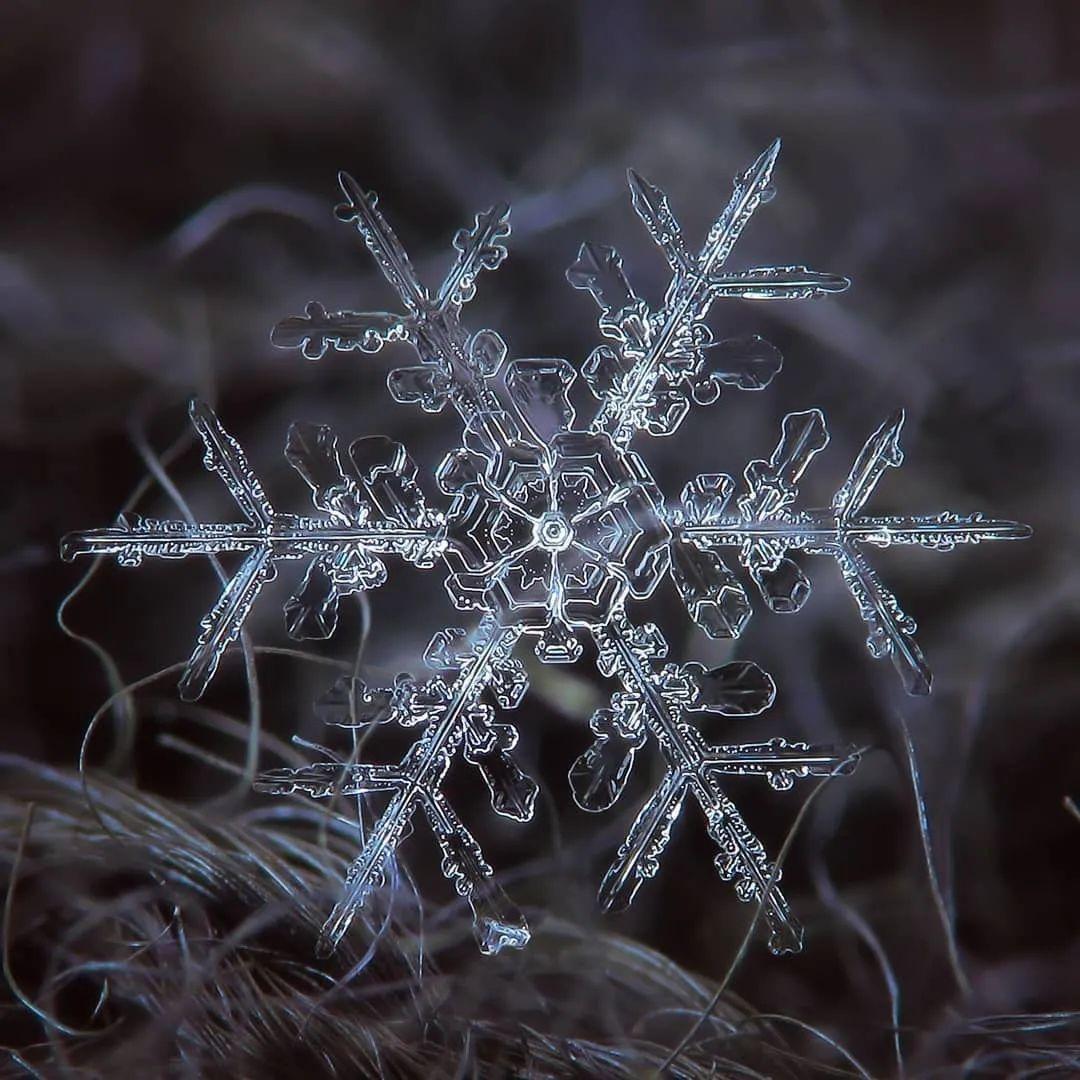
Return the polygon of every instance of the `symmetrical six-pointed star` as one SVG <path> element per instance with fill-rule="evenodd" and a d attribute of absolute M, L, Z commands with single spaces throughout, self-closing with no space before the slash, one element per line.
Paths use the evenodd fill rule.
<path fill-rule="evenodd" d="M 738 637 L 752 611 L 744 586 L 720 556 L 729 547 L 773 612 L 797 612 L 810 594 L 810 582 L 790 553 L 798 551 L 835 558 L 869 630 L 869 652 L 892 660 L 910 693 L 928 693 L 931 677 L 913 637 L 915 626 L 866 560 L 865 545 L 915 544 L 935 548 L 1028 535 L 1024 525 L 950 513 L 901 517 L 865 515 L 863 508 L 886 467 L 901 465 L 899 412 L 872 433 L 828 508 L 794 510 L 798 479 L 829 436 L 820 410 L 788 414 L 772 457 L 747 465 L 741 495 L 729 475 L 707 472 L 687 485 L 679 502 L 666 502 L 631 443 L 637 434 L 672 435 L 693 404 L 711 404 L 725 387 L 762 390 L 781 368 L 780 354 L 760 338 L 715 340 L 704 320 L 717 298 L 805 299 L 845 290 L 848 280 L 795 265 L 727 272 L 726 259 L 748 219 L 770 196 L 778 140 L 734 181 L 733 197 L 692 256 L 664 193 L 630 171 L 632 204 L 671 266 L 671 281 L 655 311 L 630 287 L 615 249 L 585 243 L 566 277 L 597 300 L 604 339 L 580 370 L 598 407 L 580 428 L 568 394 L 578 372 L 564 359 L 519 359 L 505 364 L 506 345 L 492 329 L 467 334 L 459 320 L 481 270 L 495 270 L 506 257 L 509 207 L 492 207 L 454 237 L 455 264 L 434 294 L 422 283 L 372 195 L 342 173 L 339 219 L 354 224 L 406 311 L 329 313 L 317 302 L 276 327 L 272 340 L 316 360 L 328 350 L 376 352 L 391 341 L 411 344 L 421 363 L 390 372 L 391 396 L 435 413 L 451 403 L 464 421 L 462 444 L 447 455 L 435 477 L 450 509 L 429 508 L 406 450 L 385 437 L 359 438 L 344 452 L 326 426 L 296 422 L 288 433 L 285 456 L 310 486 L 318 517 L 276 512 L 238 445 L 207 406 L 193 401 L 190 416 L 206 447 L 205 465 L 222 477 L 246 520 L 232 525 L 123 518 L 112 528 L 71 534 L 63 543 L 63 556 L 114 555 L 127 566 L 143 558 L 242 551 L 247 555 L 206 618 L 179 687 L 185 699 L 200 696 L 278 561 L 309 558 L 306 576 L 284 610 L 290 635 L 323 639 L 335 630 L 339 598 L 385 581 L 384 555 L 397 555 L 422 568 L 446 567 L 446 587 L 456 608 L 479 613 L 473 627 L 436 633 L 423 659 L 436 675 L 422 682 L 403 675 L 388 687 L 342 678 L 318 705 L 326 722 L 353 728 L 390 722 L 418 729 L 417 740 L 398 765 L 327 761 L 263 774 L 257 789 L 274 794 L 386 793 L 390 800 L 365 839 L 324 929 L 322 948 L 332 949 L 384 874 L 417 809 L 423 811 L 443 852 L 443 871 L 473 908 L 476 938 L 485 953 L 528 942 L 527 920 L 497 885 L 478 845 L 446 799 L 441 785 L 458 750 L 482 773 L 496 813 L 524 821 L 531 816 L 537 788 L 512 759 L 518 732 L 496 719 L 492 703 L 509 710 L 521 702 L 528 681 L 514 649 L 522 635 L 535 636 L 537 656 L 545 663 L 576 662 L 591 634 L 600 671 L 621 687 L 590 722 L 594 740 L 572 767 L 569 779 L 579 807 L 603 812 L 621 795 L 637 751 L 652 738 L 667 769 L 635 821 L 599 888 L 605 909 L 625 908 L 657 864 L 686 797 L 697 800 L 718 850 L 716 868 L 742 899 L 760 902 L 774 953 L 800 949 L 802 932 L 776 883 L 780 874 L 723 789 L 724 775 L 760 775 L 780 791 L 798 779 L 850 771 L 856 753 L 777 738 L 759 744 L 709 745 L 694 724 L 696 714 L 754 715 L 769 707 L 776 691 L 770 676 L 747 660 L 708 670 L 698 663 L 664 663 L 668 647 L 655 624 L 631 622 L 626 601 L 647 599 L 669 573 L 697 624 L 711 637 Z"/>

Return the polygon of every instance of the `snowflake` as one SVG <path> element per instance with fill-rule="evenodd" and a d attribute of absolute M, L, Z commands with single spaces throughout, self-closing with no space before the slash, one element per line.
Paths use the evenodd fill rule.
<path fill-rule="evenodd" d="M 462 444 L 449 452 L 435 476 L 449 509 L 429 507 L 406 449 L 385 437 L 361 438 L 343 451 L 329 427 L 296 422 L 287 435 L 285 456 L 310 487 L 317 517 L 276 512 L 240 448 L 205 404 L 192 402 L 190 417 L 206 448 L 205 464 L 225 481 L 245 520 L 225 525 L 123 517 L 111 528 L 71 534 L 62 555 L 114 555 L 127 566 L 143 558 L 243 552 L 246 556 L 203 623 L 179 688 L 187 700 L 200 696 L 278 561 L 309 559 L 303 581 L 284 609 L 294 638 L 326 638 L 335 631 L 339 598 L 384 583 L 388 554 L 428 569 L 443 565 L 453 605 L 478 614 L 472 628 L 437 632 L 423 658 L 435 675 L 422 681 L 403 674 L 390 686 L 344 677 L 322 698 L 317 711 L 326 722 L 355 729 L 389 723 L 417 729 L 417 739 L 397 765 L 326 761 L 262 774 L 257 789 L 273 794 L 387 794 L 390 800 L 366 836 L 323 933 L 322 950 L 332 950 L 385 874 L 418 809 L 441 847 L 443 872 L 472 906 L 477 940 L 484 953 L 528 942 L 527 921 L 499 887 L 479 847 L 446 798 L 442 784 L 458 751 L 481 773 L 496 814 L 529 820 L 538 788 L 513 760 L 517 730 L 496 720 L 494 705 L 512 710 L 527 691 L 526 672 L 514 649 L 528 635 L 543 663 L 575 662 L 591 635 L 600 671 L 620 688 L 590 720 L 594 740 L 569 770 L 573 797 L 584 811 L 604 812 L 622 793 L 637 753 L 651 739 L 667 769 L 631 827 L 599 889 L 604 909 L 624 909 L 654 873 L 684 801 L 696 800 L 718 850 L 715 867 L 741 898 L 761 904 L 773 952 L 798 951 L 802 932 L 777 884 L 780 873 L 722 788 L 725 775 L 757 775 L 782 791 L 801 778 L 849 772 L 856 752 L 775 738 L 762 744 L 710 745 L 694 723 L 702 712 L 754 716 L 771 706 L 776 686 L 760 667 L 743 659 L 709 670 L 699 663 L 666 662 L 667 645 L 655 624 L 631 622 L 626 601 L 646 599 L 669 574 L 694 621 L 712 638 L 737 638 L 752 612 L 743 584 L 720 554 L 728 548 L 774 612 L 797 612 L 809 596 L 810 582 L 792 552 L 834 558 L 868 628 L 871 655 L 891 658 L 910 694 L 928 693 L 931 677 L 913 635 L 916 626 L 867 561 L 865 547 L 911 544 L 935 548 L 1029 535 L 1026 526 L 970 515 L 873 516 L 862 510 L 886 468 L 901 465 L 899 412 L 871 434 L 828 508 L 796 510 L 798 480 L 829 436 L 820 410 L 788 414 L 774 453 L 745 467 L 742 493 L 729 475 L 707 472 L 686 485 L 679 502 L 666 502 L 631 443 L 637 434 L 674 435 L 692 405 L 715 403 L 724 388 L 762 390 L 782 366 L 779 352 L 758 337 L 715 340 L 704 320 L 717 299 L 806 299 L 844 291 L 847 279 L 794 265 L 727 272 L 726 258 L 755 209 L 770 198 L 778 140 L 735 180 L 733 196 L 694 256 L 663 192 L 630 171 L 632 204 L 672 269 L 662 305 L 654 310 L 630 286 L 615 249 L 584 243 L 566 277 L 594 297 L 604 339 L 580 369 L 598 407 L 580 428 L 568 395 L 578 371 L 562 359 L 506 359 L 506 345 L 493 329 L 467 333 L 459 318 L 482 270 L 495 270 L 505 260 L 510 208 L 496 205 L 454 236 L 455 262 L 436 292 L 428 291 L 370 194 L 342 173 L 339 219 L 354 224 L 404 308 L 404 313 L 329 311 L 316 302 L 275 328 L 273 342 L 316 360 L 328 350 L 376 352 L 390 342 L 408 343 L 421 363 L 390 372 L 390 395 L 434 413 L 451 404 L 463 420 Z"/>

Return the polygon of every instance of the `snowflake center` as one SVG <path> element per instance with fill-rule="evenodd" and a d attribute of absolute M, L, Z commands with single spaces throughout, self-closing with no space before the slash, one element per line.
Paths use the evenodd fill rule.
<path fill-rule="evenodd" d="M 570 524 L 562 514 L 555 511 L 548 511 L 539 518 L 534 527 L 534 537 L 538 545 L 543 549 L 554 552 L 566 550 L 573 541 L 573 530 Z"/>

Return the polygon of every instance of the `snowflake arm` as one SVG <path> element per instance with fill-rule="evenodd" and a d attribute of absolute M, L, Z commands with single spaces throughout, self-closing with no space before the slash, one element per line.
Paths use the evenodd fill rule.
<path fill-rule="evenodd" d="M 422 725 L 422 733 L 398 766 L 321 762 L 298 769 L 279 769 L 262 775 L 256 786 L 265 793 L 284 795 L 300 792 L 313 797 L 386 791 L 394 792 L 348 871 L 342 893 L 323 929 L 319 950 L 325 955 L 334 949 L 373 890 L 384 881 L 388 862 L 407 833 L 417 809 L 422 809 L 443 852 L 443 872 L 473 909 L 476 938 L 483 953 L 495 952 L 505 946 L 523 947 L 530 938 L 526 919 L 498 887 L 478 845 L 440 791 L 455 754 L 464 746 L 464 758 L 479 769 L 490 791 L 495 812 L 524 821 L 531 817 L 537 788 L 509 756 L 518 738 L 512 726 L 492 723 L 492 708 L 479 700 L 488 688 L 502 707 L 516 707 L 526 689 L 524 669 L 511 654 L 521 629 L 501 626 L 495 619 L 484 619 L 473 635 L 456 628 L 436 634 L 424 656 L 429 666 L 453 679 L 436 678 L 423 685 L 401 676 L 392 688 L 370 688 L 354 679 L 339 683 L 324 702 L 323 720 L 352 726 L 393 721 L 407 727 Z"/>
<path fill-rule="evenodd" d="M 751 662 L 737 662 L 708 672 L 699 664 L 667 665 L 657 671 L 653 662 L 664 657 L 667 647 L 655 626 L 634 627 L 621 614 L 595 632 L 601 672 L 618 678 L 624 690 L 613 699 L 613 710 L 601 710 L 592 722 L 599 739 L 572 767 L 570 777 L 576 800 L 587 810 L 606 810 L 622 791 L 637 749 L 651 735 L 668 763 L 665 775 L 638 815 L 600 886 L 599 899 L 606 910 L 627 908 L 643 882 L 657 873 L 660 857 L 689 792 L 705 814 L 707 830 L 720 849 L 714 862 L 722 878 L 733 883 L 740 899 L 760 902 L 770 931 L 769 946 L 774 953 L 799 951 L 803 934 L 777 884 L 780 874 L 717 780 L 722 774 L 764 775 L 775 789 L 789 788 L 796 778 L 850 771 L 857 759 L 856 753 L 777 740 L 764 744 L 710 747 L 687 719 L 692 710 L 707 710 L 729 715 L 753 715 L 769 707 L 776 691 L 771 679 Z"/>
<path fill-rule="evenodd" d="M 718 399 L 723 384 L 758 390 L 769 382 L 781 366 L 776 350 L 764 366 L 759 359 L 739 357 L 747 342 L 716 342 L 704 321 L 714 300 L 725 296 L 752 299 L 805 299 L 843 291 L 849 284 L 848 279 L 799 266 L 755 268 L 735 274 L 720 272 L 731 250 L 756 208 L 771 197 L 771 176 L 780 147 L 778 139 L 735 181 L 732 199 L 710 230 L 699 256 L 691 257 L 666 195 L 632 170 L 627 174 L 634 208 L 668 261 L 672 274 L 662 308 L 652 313 L 630 286 L 615 249 L 586 243 L 566 275 L 573 287 L 589 290 L 601 309 L 600 330 L 614 345 L 602 345 L 593 352 L 582 371 L 593 393 L 602 402 L 591 429 L 608 432 L 616 443 L 626 445 L 638 429 L 654 435 L 672 435 L 687 413 L 691 400 L 706 405 Z M 740 373 L 749 367 L 756 375 L 749 383 Z"/>
<path fill-rule="evenodd" d="M 354 224 L 383 274 L 407 310 L 405 314 L 344 312 L 330 313 L 319 302 L 308 303 L 303 316 L 290 317 L 276 326 L 271 339 L 278 347 L 298 348 L 310 359 L 319 359 L 327 350 L 377 352 L 386 342 L 406 341 L 414 347 L 422 364 L 393 370 L 388 377 L 388 386 L 395 401 L 419 404 L 425 411 L 438 412 L 451 400 L 464 419 L 499 408 L 497 398 L 487 385 L 506 357 L 506 345 L 494 330 L 482 330 L 469 336 L 460 324 L 461 307 L 474 296 L 476 278 L 482 270 L 496 270 L 508 254 L 504 242 L 510 233 L 508 205 L 499 204 L 477 215 L 471 229 L 462 229 L 454 236 L 455 262 L 433 298 L 418 277 L 403 246 L 379 210 L 377 195 L 364 191 L 347 173 L 340 173 L 339 182 L 346 199 L 335 211 L 340 220 Z"/>
<path fill-rule="evenodd" d="M 205 446 L 204 465 L 222 478 L 246 520 L 238 523 L 203 523 L 122 515 L 114 527 L 70 533 L 61 543 L 62 558 L 112 555 L 124 566 L 137 566 L 144 557 L 175 558 L 243 551 L 247 555 L 202 623 L 199 637 L 180 681 L 181 697 L 193 701 L 202 695 L 228 646 L 235 641 L 263 585 L 274 575 L 276 562 L 311 557 L 302 585 L 284 607 L 288 629 L 294 638 L 328 637 L 336 628 L 338 599 L 343 595 L 382 584 L 387 574 L 379 555 L 396 554 L 422 567 L 431 567 L 448 546 L 442 514 L 427 508 L 415 478 L 417 469 L 401 445 L 381 438 L 355 440 L 343 462 L 332 430 L 322 425 L 292 424 L 286 444 L 286 457 L 311 487 L 314 505 L 325 517 L 301 516 L 275 511 L 241 448 L 207 405 L 195 399 L 188 408 L 191 419 Z"/>
<path fill-rule="evenodd" d="M 700 550 L 685 562 L 704 559 L 708 565 L 697 582 L 676 563 L 676 580 L 689 604 L 705 604 L 704 618 L 716 612 L 707 605 L 726 588 L 728 609 L 749 613 L 748 601 L 715 552 L 724 547 L 738 547 L 738 561 L 750 572 L 771 611 L 797 612 L 809 597 L 810 581 L 788 553 L 798 551 L 834 558 L 869 630 L 868 649 L 875 658 L 890 657 L 909 694 L 928 694 L 932 677 L 913 635 L 917 627 L 865 558 L 862 546 L 914 545 L 939 550 L 986 541 L 1023 539 L 1031 535 L 1030 527 L 1013 521 L 986 519 L 981 514 L 865 515 L 862 510 L 886 469 L 902 465 L 899 437 L 904 420 L 903 410 L 896 412 L 870 436 L 828 508 L 793 511 L 798 479 L 811 460 L 829 441 L 823 415 L 817 409 L 786 416 L 780 441 L 769 461 L 752 461 L 745 471 L 746 493 L 737 500 L 737 514 L 724 513 L 734 486 L 727 475 L 702 475 L 686 487 L 675 530 L 677 545 L 692 544 Z M 715 620 L 720 628 L 740 630 L 743 620 Z"/>

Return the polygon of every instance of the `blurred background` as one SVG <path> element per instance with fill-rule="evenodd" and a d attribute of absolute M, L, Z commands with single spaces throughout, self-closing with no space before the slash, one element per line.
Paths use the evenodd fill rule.
<path fill-rule="evenodd" d="M 871 556 L 918 626 L 937 683 L 929 700 L 906 699 L 890 666 L 870 660 L 856 609 L 828 560 L 809 564 L 816 592 L 797 619 L 758 612 L 734 648 L 693 631 L 672 588 L 649 603 L 679 658 L 753 658 L 777 678 L 778 705 L 758 721 L 709 721 L 708 737 L 733 742 L 775 735 L 873 746 L 855 776 L 830 784 L 806 816 L 785 868 L 786 891 L 808 928 L 804 955 L 779 961 L 755 943 L 730 984 L 750 1013 L 793 1017 L 786 1035 L 811 1061 L 852 1070 L 816 1031 L 845 1046 L 873 1074 L 898 1072 L 897 1047 L 913 1075 L 985 1058 L 985 1071 L 1077 1067 L 1071 1017 L 1004 1028 L 986 1017 L 1066 1012 L 1080 1003 L 1080 819 L 1062 800 L 1080 793 L 1080 578 L 1075 567 L 1080 467 L 1080 204 L 1077 199 L 1080 7 L 1061 3 L 641 2 L 415 4 L 224 0 L 183 4 L 10 0 L 0 11 L 0 427 L 8 480 L 2 512 L 3 751 L 70 770 L 92 714 L 118 688 L 185 659 L 218 585 L 206 561 L 100 567 L 64 611 L 75 640 L 57 626 L 57 607 L 89 567 L 58 561 L 61 534 L 110 522 L 150 471 L 137 511 L 178 517 L 164 476 L 203 520 L 230 520 L 235 507 L 186 434 L 185 400 L 194 392 L 212 402 L 280 507 L 302 510 L 307 493 L 280 453 L 291 419 L 331 423 L 343 438 L 383 433 L 406 443 L 428 476 L 454 438 L 456 421 L 392 403 L 385 372 L 411 354 L 330 354 L 315 364 L 269 345 L 270 327 L 315 297 L 332 309 L 395 306 L 356 234 L 333 218 L 338 168 L 381 193 L 381 206 L 429 282 L 441 279 L 454 231 L 496 200 L 513 203 L 510 259 L 481 280 L 465 324 L 498 328 L 514 356 L 563 356 L 579 364 L 598 341 L 593 304 L 562 277 L 583 239 L 617 245 L 636 290 L 659 303 L 668 269 L 631 210 L 623 174 L 630 165 L 663 188 L 695 244 L 728 199 L 731 180 L 778 134 L 777 198 L 754 215 L 728 265 L 802 263 L 853 278 L 847 294 L 806 304 L 716 303 L 710 321 L 719 336 L 761 333 L 784 352 L 785 369 L 764 394 L 728 394 L 669 438 L 639 445 L 661 487 L 672 495 L 700 471 L 734 472 L 773 448 L 785 412 L 821 406 L 833 437 L 802 483 L 808 506 L 830 498 L 865 439 L 895 407 L 906 408 L 905 465 L 883 478 L 873 506 L 883 512 L 977 511 L 1033 524 L 1033 540 L 942 554 L 897 548 Z M 751 914 L 716 877 L 701 822 L 686 814 L 655 878 L 620 919 L 598 915 L 593 893 L 658 764 L 644 765 L 620 803 L 602 819 L 580 813 L 567 796 L 565 770 L 589 741 L 586 718 L 611 690 L 586 664 L 532 670 L 534 691 L 518 714 L 523 759 L 549 792 L 529 826 L 492 821 L 481 786 L 455 777 L 454 800 L 543 938 L 545 919 L 639 942 L 713 986 L 731 964 Z M 105 711 L 87 759 L 147 793 L 192 807 L 234 789 L 237 780 L 190 746 L 242 767 L 253 698 L 239 652 L 226 660 L 201 709 L 182 707 L 167 676 Z M 389 585 L 373 593 L 364 663 L 377 673 L 414 669 L 432 631 L 457 621 L 438 574 L 393 565 Z M 310 710 L 335 673 L 327 666 L 258 653 L 258 715 L 265 734 L 331 741 Z M 752 828 L 777 851 L 808 789 L 779 794 L 752 783 L 730 786 Z M 264 593 L 247 627 L 255 646 L 288 646 L 279 605 L 295 583 L 289 569 Z M 433 844 L 419 833 L 404 849 L 422 896 L 448 903 Z M 355 609 L 318 655 L 351 663 L 364 619 Z M 567 1032 L 600 1026 L 590 999 L 562 1017 Z M 4 848 L 8 868 L 18 833 L 17 815 Z M 672 1045 L 693 1017 L 674 1017 Z M 495 979 L 503 957 L 473 977 Z"/>

